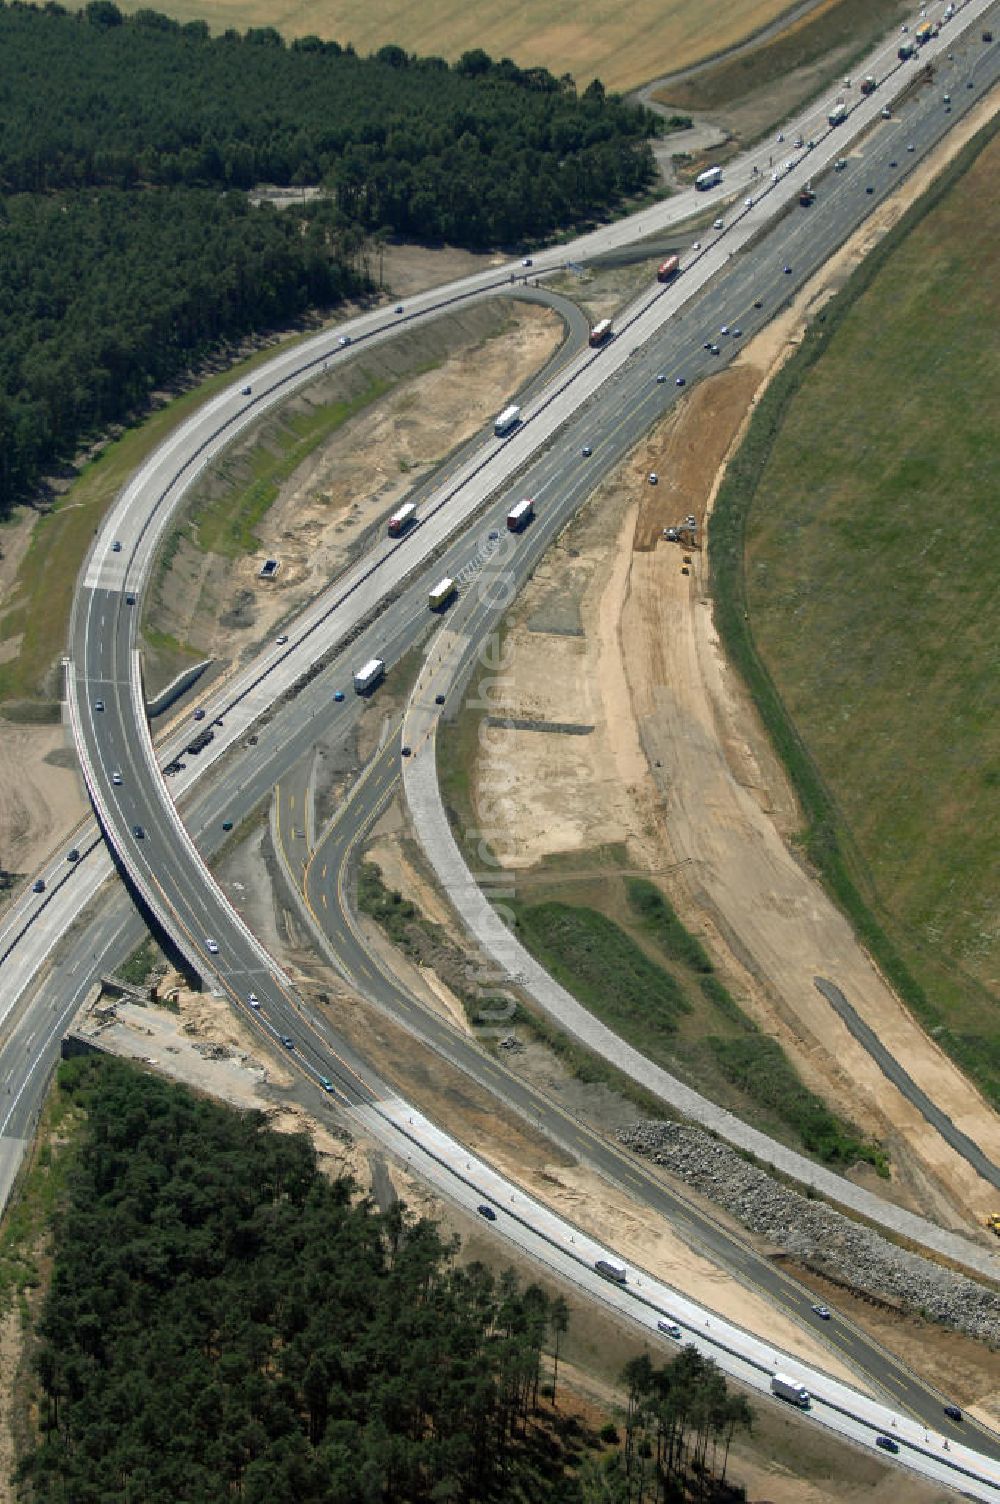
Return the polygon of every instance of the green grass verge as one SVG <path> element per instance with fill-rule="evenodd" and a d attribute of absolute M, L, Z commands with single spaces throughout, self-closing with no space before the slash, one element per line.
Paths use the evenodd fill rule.
<path fill-rule="evenodd" d="M 887 1157 L 879 1147 L 852 1133 L 800 1079 L 777 1042 L 768 1036 L 755 1032 L 745 1037 L 723 1039 L 712 1036 L 709 1041 L 720 1068 L 728 1080 L 792 1129 L 806 1150 L 826 1164 L 849 1167 L 860 1160 L 871 1163 L 883 1177 L 889 1174 Z"/>
<path fill-rule="evenodd" d="M 35 1139 L 35 1151 L 9 1203 L 0 1226 L 0 1314 L 8 1312 L 19 1295 L 40 1283 L 39 1259 L 46 1251 L 53 1216 L 64 1200 L 68 1179 L 74 1160 L 79 1133 L 86 1116 L 56 1084 L 47 1097 Z"/>
<path fill-rule="evenodd" d="M 626 881 L 626 892 L 630 906 L 638 917 L 643 927 L 654 939 L 668 957 L 684 964 L 696 972 L 709 973 L 714 969 L 711 959 L 699 940 L 687 930 L 660 889 L 649 880 L 632 878 Z"/>
<path fill-rule="evenodd" d="M 73 593 L 83 558 L 105 513 L 122 488 L 158 444 L 208 398 L 276 353 L 274 348 L 260 351 L 251 359 L 211 377 L 153 414 L 148 420 L 108 446 L 82 472 L 51 512 L 39 517 L 11 593 L 16 606 L 0 620 L 0 643 L 24 631 L 17 658 L 0 665 L 0 701 L 50 699 L 59 691 L 55 673 L 67 641 Z M 283 343 L 283 349 L 306 336 Z"/>
<path fill-rule="evenodd" d="M 740 103 L 750 95 L 774 85 L 775 79 L 785 78 L 801 69 L 809 69 L 850 42 L 849 59 L 862 58 L 899 19 L 910 12 L 902 0 L 840 0 L 836 5 L 818 7 L 816 13 L 787 29 L 773 39 L 668 87 L 661 95 L 668 104 L 698 112 L 715 110 Z"/>
<path fill-rule="evenodd" d="M 655 965 L 619 926 L 595 910 L 553 901 L 530 905 L 516 900 L 507 902 L 514 915 L 518 936 L 557 981 L 571 991 L 576 998 L 622 1036 L 651 1054 L 658 1053 L 661 1059 L 669 1057 L 669 1045 L 676 1035 L 680 1016 L 691 1011 L 691 1002 L 672 974 Z"/>
<path fill-rule="evenodd" d="M 556 903 L 512 903 L 518 934 L 549 972 L 582 1003 L 649 1058 L 675 1072 L 681 1064 L 689 1076 L 711 1060 L 721 1077 L 739 1092 L 743 1104 L 751 1104 L 759 1120 L 829 1165 L 851 1165 L 863 1159 L 887 1175 L 887 1159 L 880 1146 L 864 1139 L 807 1088 L 777 1042 L 760 1032 L 714 975 L 711 960 L 695 936 L 690 934 L 655 885 L 643 879 L 626 880 L 629 903 L 668 958 L 688 968 L 687 987 L 668 971 L 654 963 L 627 933 L 605 916 L 587 908 Z M 720 1035 L 712 1030 L 712 1014 L 692 1001 L 692 982 L 737 1030 L 736 1034 Z M 703 1032 L 694 1045 L 678 1038 L 680 1015 L 700 1011 Z"/>
<path fill-rule="evenodd" d="M 249 479 L 243 485 L 210 502 L 195 504 L 190 514 L 192 539 L 200 549 L 233 560 L 260 548 L 255 529 L 279 495 L 281 485 L 293 475 L 298 466 L 350 418 L 382 397 L 396 382 L 374 377 L 363 390 L 343 400 L 282 415 L 277 424 L 269 425 L 266 441 L 255 448 L 248 461 Z M 413 375 L 421 374 L 431 367 L 425 366 Z"/>
<path fill-rule="evenodd" d="M 151 936 L 141 943 L 118 969 L 116 974 L 120 980 L 134 987 L 142 987 L 146 986 L 158 963 L 163 959 L 161 950 Z"/>
<path fill-rule="evenodd" d="M 994 438 L 997 379 L 989 271 L 999 223 L 993 186 L 999 153 L 994 122 L 963 150 L 926 196 L 909 210 L 820 316 L 760 402 L 742 446 L 728 468 L 712 518 L 710 557 L 717 624 L 730 660 L 740 671 L 794 784 L 805 817 L 804 848 L 890 983 L 993 1103 L 1000 1106 L 1000 1019 L 994 999 L 972 970 L 996 955 L 986 949 L 986 912 L 996 913 L 996 702 L 987 646 L 997 627 L 995 581 L 1000 573 L 1000 534 L 986 499 L 1000 489 Z"/>

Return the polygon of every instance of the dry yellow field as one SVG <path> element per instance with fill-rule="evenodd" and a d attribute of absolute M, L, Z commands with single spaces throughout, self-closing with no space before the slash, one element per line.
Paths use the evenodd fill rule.
<path fill-rule="evenodd" d="M 155 7 L 183 21 L 201 18 L 215 30 L 272 25 L 289 38 L 309 34 L 352 44 L 362 55 L 393 42 L 412 52 L 455 59 L 464 51 L 480 46 L 495 58 L 509 56 L 522 66 L 544 65 L 557 77 L 570 72 L 581 87 L 598 75 L 609 88 L 626 90 L 714 54 L 738 42 L 790 9 L 790 0 L 638 0 L 608 0 L 594 5 L 575 0 L 536 0 L 506 6 L 463 0 L 242 0 L 170 0 Z"/>

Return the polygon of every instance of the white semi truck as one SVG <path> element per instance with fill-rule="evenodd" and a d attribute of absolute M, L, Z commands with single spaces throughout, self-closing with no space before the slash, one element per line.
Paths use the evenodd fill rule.
<path fill-rule="evenodd" d="M 433 611 L 441 611 L 455 595 L 457 586 L 455 580 L 449 577 L 445 577 L 429 591 L 429 608 Z"/>
<path fill-rule="evenodd" d="M 356 693 L 361 694 L 367 693 L 377 685 L 383 677 L 385 672 L 385 662 L 379 658 L 372 658 L 354 673 L 353 680 Z"/>
<path fill-rule="evenodd" d="M 515 505 L 508 513 L 506 523 L 509 532 L 520 532 L 534 516 L 534 501 L 529 498 L 524 498 Z"/>
<path fill-rule="evenodd" d="M 502 411 L 497 417 L 494 424 L 494 432 L 496 436 L 502 437 L 508 434 L 520 423 L 521 415 L 520 407 L 515 404 L 511 404 Z"/>
<path fill-rule="evenodd" d="M 720 184 L 723 179 L 723 172 L 721 166 L 712 166 L 698 175 L 695 180 L 695 189 L 701 191 L 706 191 Z"/>
<path fill-rule="evenodd" d="M 775 1396 L 802 1409 L 808 1408 L 810 1404 L 810 1395 L 806 1388 L 795 1379 L 788 1376 L 776 1373 L 771 1378 L 771 1392 Z"/>

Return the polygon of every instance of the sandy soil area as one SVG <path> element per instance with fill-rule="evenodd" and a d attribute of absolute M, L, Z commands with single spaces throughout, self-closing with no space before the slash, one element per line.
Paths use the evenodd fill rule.
<path fill-rule="evenodd" d="M 12 872 L 33 874 L 87 813 L 89 807 L 66 730 L 61 726 L 19 725 L 0 718 L 0 864 Z"/>
<path fill-rule="evenodd" d="M 346 399 L 365 390 L 371 380 L 404 377 L 384 398 L 368 405 L 336 431 L 291 474 L 255 530 L 260 550 L 233 560 L 203 551 L 191 538 L 191 525 L 182 528 L 168 568 L 158 577 L 150 624 L 225 665 L 250 652 L 260 640 L 328 585 L 363 545 L 367 532 L 437 465 L 480 428 L 558 347 L 564 332 L 560 318 L 542 305 L 503 301 L 466 310 L 413 337 L 404 351 L 386 347 L 363 353 L 286 405 L 285 413 L 307 417 L 323 404 Z M 194 529 L 200 503 L 252 482 L 252 451 L 273 441 L 280 418 L 265 420 L 243 447 L 229 451 L 194 497 Z M 258 571 L 267 556 L 281 561 L 275 579 L 262 582 Z M 164 660 L 159 677 L 169 678 L 178 665 Z"/>
<path fill-rule="evenodd" d="M 914 1022 L 879 976 L 843 919 L 785 841 L 798 826 L 795 804 L 745 695 L 720 654 L 707 593 L 707 565 L 702 549 L 665 543 L 661 528 L 693 512 L 701 535 L 724 459 L 757 392 L 800 337 L 805 323 L 932 175 L 940 163 L 925 168 L 802 293 L 789 313 L 749 346 L 731 369 L 692 390 L 676 412 L 638 448 L 559 543 L 520 601 L 512 634 L 513 668 L 505 679 L 503 713 L 543 723 L 572 721 L 593 726 L 587 735 L 494 729 L 488 762 L 480 762 L 473 785 L 478 811 L 506 864 L 513 868 L 624 839 L 632 860 L 678 869 L 667 884 L 684 917 L 740 976 L 760 1025 L 779 1038 L 808 1082 L 840 1110 L 887 1141 L 897 1182 L 912 1204 L 952 1226 L 979 1225 L 997 1196 L 897 1092 L 840 1023 L 812 983 L 817 974 L 833 979 L 922 1087 L 999 1164 L 1000 1120 Z M 940 158 L 952 154 L 977 125 L 973 120 Z M 548 607 L 556 589 L 564 597 L 561 620 Z M 643 479 L 652 468 L 662 477 L 654 490 Z M 566 601 L 578 612 L 578 623 L 567 626 Z M 498 766 L 504 770 L 502 798 L 495 797 Z"/>

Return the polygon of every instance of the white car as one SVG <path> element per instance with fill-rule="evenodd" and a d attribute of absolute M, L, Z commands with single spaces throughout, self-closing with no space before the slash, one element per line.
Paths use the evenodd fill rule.
<path fill-rule="evenodd" d="M 210 953 L 214 955 L 219 953 L 219 947 L 217 942 L 211 938 L 206 938 L 206 947 Z"/>
<path fill-rule="evenodd" d="M 724 222 L 721 218 L 717 218 L 713 223 L 713 230 L 722 230 L 724 227 Z"/>
<path fill-rule="evenodd" d="M 648 476 L 648 483 L 655 486 L 658 482 L 658 476 L 656 472 L 650 472 Z"/>
<path fill-rule="evenodd" d="M 694 252 L 700 250 L 701 246 L 701 241 L 694 241 L 691 248 Z"/>
<path fill-rule="evenodd" d="M 116 769 L 112 773 L 112 782 L 114 786 L 121 786 L 123 782 L 123 779 L 121 771 Z"/>
<path fill-rule="evenodd" d="M 288 643 L 288 638 L 287 634 L 279 634 L 276 639 L 276 644 L 282 646 Z"/>
<path fill-rule="evenodd" d="M 259 1000 L 255 992 L 250 992 L 247 999 L 250 1007 L 254 1009 L 259 1009 L 260 1005 Z"/>
<path fill-rule="evenodd" d="M 746 208 L 752 207 L 754 201 L 752 197 L 748 197 L 744 200 L 744 204 Z"/>
<path fill-rule="evenodd" d="M 669 1320 L 658 1320 L 657 1325 L 658 1330 L 668 1336 L 675 1340 L 680 1340 L 682 1336 L 681 1329 L 677 1323 Z"/>

